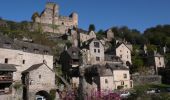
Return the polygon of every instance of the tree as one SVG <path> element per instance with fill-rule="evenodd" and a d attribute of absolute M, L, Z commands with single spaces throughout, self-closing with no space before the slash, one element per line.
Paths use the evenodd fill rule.
<path fill-rule="evenodd" d="M 94 24 L 90 24 L 89 27 L 89 31 L 95 31 L 95 25 Z"/>
<path fill-rule="evenodd" d="M 96 33 L 97 38 L 101 39 L 104 35 L 104 32 L 101 28 L 97 33 L 97 35 Z"/>

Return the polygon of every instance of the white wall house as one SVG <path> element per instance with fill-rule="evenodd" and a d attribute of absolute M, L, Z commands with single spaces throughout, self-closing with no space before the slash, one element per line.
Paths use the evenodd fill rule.
<path fill-rule="evenodd" d="M 158 69 L 161 68 L 165 68 L 165 61 L 164 56 L 158 53 L 154 54 L 154 59 L 153 57 L 155 66 L 155 72 L 158 73 Z"/>
<path fill-rule="evenodd" d="M 115 53 L 116 53 L 116 56 L 120 57 L 120 58 L 123 62 L 123 63 L 127 65 L 129 64 L 127 63 L 132 64 L 131 57 L 131 50 L 125 45 L 127 44 L 121 43 L 117 45 Z"/>

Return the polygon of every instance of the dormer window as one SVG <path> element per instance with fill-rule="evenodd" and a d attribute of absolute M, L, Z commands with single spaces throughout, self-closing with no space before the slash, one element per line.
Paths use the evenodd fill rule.
<path fill-rule="evenodd" d="M 3 46 L 3 47 L 7 48 L 11 48 L 11 43 L 7 42 L 5 42 Z"/>
<path fill-rule="evenodd" d="M 42 51 L 45 53 L 43 54 L 48 54 L 48 51 L 46 50 Z"/>
<path fill-rule="evenodd" d="M 39 52 L 39 49 L 34 49 L 34 52 L 37 53 Z"/>
<path fill-rule="evenodd" d="M 25 51 L 27 50 L 27 47 L 22 47 L 22 50 Z"/>

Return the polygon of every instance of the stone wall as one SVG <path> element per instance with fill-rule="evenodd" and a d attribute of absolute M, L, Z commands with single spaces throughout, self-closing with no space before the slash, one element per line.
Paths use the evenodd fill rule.
<path fill-rule="evenodd" d="M 144 75 L 146 76 L 140 75 L 132 75 L 132 79 L 134 83 L 134 85 L 138 85 L 149 84 L 160 84 L 162 79 L 162 77 L 158 75 Z"/>
<path fill-rule="evenodd" d="M 129 47 L 128 49 L 126 45 L 122 43 L 117 49 L 116 47 L 116 56 L 120 57 L 120 58 L 126 65 L 127 60 L 130 64 L 132 63 L 131 58 L 131 50 L 130 52 Z"/>
<path fill-rule="evenodd" d="M 53 3 L 48 3 L 47 2 L 46 7 L 42 13 L 41 12 L 40 16 L 35 16 L 33 19 L 34 23 L 37 24 L 35 23 L 39 23 L 43 24 L 42 27 L 43 32 L 60 33 L 62 33 L 62 34 L 66 33 L 67 30 L 71 28 L 79 26 L 78 25 L 78 15 L 77 13 L 73 13 L 69 16 L 60 16 L 59 13 L 59 6 L 57 4 Z M 61 26 L 56 29 L 50 28 L 52 27 L 50 25 L 53 25 L 53 24 L 57 26 Z M 34 30 L 36 30 L 36 27 L 33 27 Z M 49 24 L 50 24 L 49 26 L 48 24 Z M 33 26 L 35 26 L 34 24 Z"/>

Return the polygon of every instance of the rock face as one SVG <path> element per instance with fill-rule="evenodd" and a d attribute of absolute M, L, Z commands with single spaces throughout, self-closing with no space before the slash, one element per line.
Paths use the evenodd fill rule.
<path fill-rule="evenodd" d="M 59 7 L 58 5 L 54 3 L 48 2 L 46 5 L 45 9 L 43 11 L 40 15 L 33 15 L 33 22 L 35 23 L 39 23 L 41 24 L 41 28 L 43 32 L 47 32 L 58 33 L 63 34 L 67 32 L 69 30 L 67 29 L 72 29 L 73 27 L 77 27 L 78 25 L 78 15 L 77 13 L 73 13 L 68 17 L 64 16 L 60 16 L 59 13 Z M 39 27 L 35 27 L 33 28 L 37 28 Z"/>

